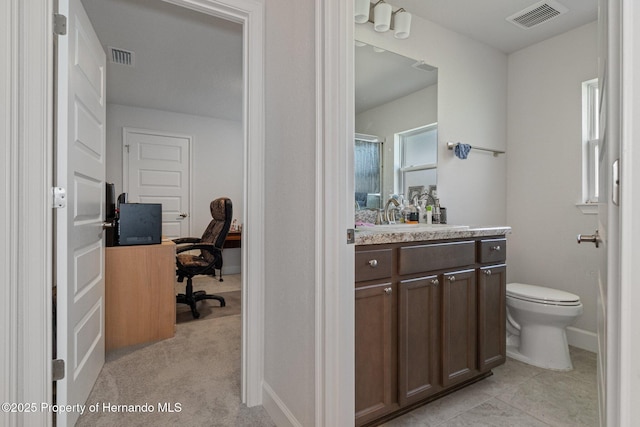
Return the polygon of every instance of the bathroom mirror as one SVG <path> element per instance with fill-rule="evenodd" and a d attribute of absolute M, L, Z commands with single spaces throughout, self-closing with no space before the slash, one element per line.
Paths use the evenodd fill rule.
<path fill-rule="evenodd" d="M 355 165 L 355 196 L 357 208 L 381 208 L 390 194 L 403 194 L 408 197 L 410 191 L 414 193 L 422 187 L 426 193 L 437 185 L 437 69 L 419 60 L 410 58 L 363 43 L 356 42 L 355 53 Z"/>

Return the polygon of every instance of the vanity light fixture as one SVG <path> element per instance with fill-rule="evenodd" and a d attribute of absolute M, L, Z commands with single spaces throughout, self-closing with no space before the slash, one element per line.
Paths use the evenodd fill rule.
<path fill-rule="evenodd" d="M 394 37 L 398 39 L 405 39 L 409 37 L 410 31 L 411 21 L 412 15 L 403 8 L 401 8 L 394 12 L 393 11 L 394 31 Z"/>
<path fill-rule="evenodd" d="M 369 21 L 370 9 L 371 5 L 370 4 L 370 0 L 354 0 L 354 21 L 357 23 L 365 23 Z"/>
<path fill-rule="evenodd" d="M 398 9 L 394 12 L 391 5 L 382 0 L 378 0 L 375 4 L 371 4 L 369 0 L 354 0 L 354 21 L 361 24 L 368 22 L 373 23 L 375 32 L 385 32 L 391 29 L 394 31 L 394 37 L 398 39 L 405 39 L 409 37 L 411 24 L 412 15 L 403 8 Z M 371 10 L 373 10 L 373 19 L 370 18 L 371 14 Z"/>
<path fill-rule="evenodd" d="M 378 32 L 385 32 L 389 30 L 391 25 L 392 7 L 390 4 L 386 3 L 382 0 L 379 0 L 374 7 L 374 30 Z"/>

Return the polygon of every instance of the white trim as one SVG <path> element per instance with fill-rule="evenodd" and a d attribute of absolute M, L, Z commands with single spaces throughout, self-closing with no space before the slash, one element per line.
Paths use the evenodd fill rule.
<path fill-rule="evenodd" d="M 39 0 L 5 0 L 0 10 L 5 21 L 0 32 L 0 44 L 5 48 L 6 56 L 0 71 L 0 95 L 3 99 L 1 132 L 6 139 L 4 145 L 2 190 L 6 204 L 2 214 L 3 219 L 2 250 L 4 283 L 0 307 L 3 316 L 1 333 L 3 342 L 0 358 L 5 379 L 0 387 L 3 402 L 51 402 L 51 370 L 52 232 L 52 212 L 49 193 L 52 184 L 53 108 L 52 85 L 53 67 L 52 2 Z M 4 425 L 51 425 L 51 413 L 38 411 L 33 413 L 2 414 Z"/>
<path fill-rule="evenodd" d="M 354 403 L 354 265 L 354 247 L 346 243 L 346 230 L 353 227 L 354 203 L 353 155 L 354 151 L 353 0 L 316 0 L 316 138 L 316 216 L 315 220 L 316 260 L 316 323 L 315 327 L 316 369 L 315 426 L 340 426 L 353 425 L 355 416 Z"/>
<path fill-rule="evenodd" d="M 622 100 L 621 111 L 621 145 L 620 160 L 621 164 L 620 227 L 620 270 L 620 287 L 619 304 L 620 312 L 619 351 L 619 400 L 619 425 L 626 426 L 635 425 L 640 417 L 640 406 L 638 402 L 640 395 L 640 367 L 637 360 L 640 353 L 640 330 L 638 326 L 640 315 L 638 308 L 640 301 L 640 289 L 637 284 L 640 273 L 640 241 L 640 226 L 637 220 L 637 213 L 640 208 L 640 177 L 631 165 L 637 164 L 640 160 L 640 152 L 637 147 L 640 142 L 640 125 L 637 121 L 637 116 L 640 111 L 640 78 L 638 71 L 640 64 L 640 32 L 636 25 L 640 17 L 640 4 L 636 1 L 622 0 L 621 15 L 621 79 L 620 83 Z"/>
<path fill-rule="evenodd" d="M 576 203 L 576 206 L 583 214 L 592 215 L 598 214 L 598 204 L 596 203 Z"/>
<path fill-rule="evenodd" d="M 260 405 L 262 401 L 263 366 L 264 358 L 264 329 L 265 247 L 264 242 L 265 220 L 263 207 L 265 190 L 264 179 L 265 146 L 264 125 L 264 66 L 265 14 L 263 2 L 255 0 L 163 0 L 167 2 L 243 24 L 243 85 L 244 160 L 244 193 L 243 236 L 244 242 L 242 246 L 242 339 L 242 402 L 250 406 Z M 250 282 L 252 292 L 248 292 Z"/>
<path fill-rule="evenodd" d="M 595 353 L 599 352 L 598 351 L 597 334 L 593 332 L 584 330 L 570 326 L 566 328 L 567 338 L 569 345 L 588 351 Z"/>
<path fill-rule="evenodd" d="M 302 423 L 299 422 L 294 415 L 275 392 L 268 383 L 264 382 L 263 385 L 263 405 L 265 409 L 270 416 L 275 425 L 281 427 L 289 426 L 290 427 L 302 427 Z"/>

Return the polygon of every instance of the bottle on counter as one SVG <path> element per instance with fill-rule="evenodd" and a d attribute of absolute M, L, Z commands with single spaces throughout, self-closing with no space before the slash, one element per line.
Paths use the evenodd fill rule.
<path fill-rule="evenodd" d="M 429 226 L 430 225 L 433 223 L 432 218 L 432 209 L 433 209 L 432 205 L 428 205 L 426 208 L 426 216 L 425 214 L 426 222 Z"/>
<path fill-rule="evenodd" d="M 433 223 L 436 224 L 440 224 L 441 216 L 440 207 L 440 203 L 439 199 L 436 198 L 435 201 L 435 205 L 433 213 Z"/>

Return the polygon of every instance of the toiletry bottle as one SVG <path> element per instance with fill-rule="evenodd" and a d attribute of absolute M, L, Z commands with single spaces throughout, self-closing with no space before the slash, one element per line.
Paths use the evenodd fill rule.
<path fill-rule="evenodd" d="M 430 225 L 431 223 L 432 225 L 432 205 L 428 205 L 426 208 L 426 223 Z"/>
<path fill-rule="evenodd" d="M 425 201 L 421 199 L 418 203 L 417 207 L 418 213 L 418 222 L 421 223 L 426 223 L 425 210 Z"/>
<path fill-rule="evenodd" d="M 436 198 L 435 201 L 435 205 L 433 215 L 433 223 L 435 224 L 439 224 L 440 222 L 440 203 L 439 199 Z"/>

